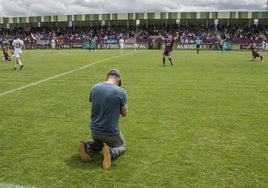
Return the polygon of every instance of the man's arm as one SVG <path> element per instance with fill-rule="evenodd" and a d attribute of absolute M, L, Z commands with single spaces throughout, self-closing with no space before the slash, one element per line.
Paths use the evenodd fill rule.
<path fill-rule="evenodd" d="M 176 37 L 175 35 L 174 40 L 180 39 L 179 38 L 179 32 L 176 32 Z"/>
<path fill-rule="evenodd" d="M 128 112 L 128 108 L 126 103 L 125 105 L 121 106 L 121 111 L 120 112 L 123 117 L 127 116 Z"/>
<path fill-rule="evenodd" d="M 162 33 L 159 33 L 159 37 L 163 40 L 165 40 L 165 38 L 160 34 Z"/>

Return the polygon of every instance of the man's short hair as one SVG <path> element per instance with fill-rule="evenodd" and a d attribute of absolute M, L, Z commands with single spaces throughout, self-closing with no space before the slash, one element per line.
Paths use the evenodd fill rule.
<path fill-rule="evenodd" d="M 107 78 L 110 76 L 117 76 L 119 79 L 120 77 L 119 84 L 117 85 L 121 86 L 121 74 L 119 70 L 117 69 L 113 69 L 109 70 L 107 74 Z"/>
<path fill-rule="evenodd" d="M 107 76 L 112 75 L 116 76 L 120 78 L 121 78 L 121 74 L 119 70 L 117 69 L 112 69 L 108 71 Z"/>

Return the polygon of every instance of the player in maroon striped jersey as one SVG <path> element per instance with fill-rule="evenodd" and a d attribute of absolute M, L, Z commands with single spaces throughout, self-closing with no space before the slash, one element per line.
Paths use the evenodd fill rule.
<path fill-rule="evenodd" d="M 3 44 L 5 45 L 2 45 L 2 49 L 4 57 L 3 58 L 4 61 L 11 61 L 11 59 L 8 53 L 9 49 L 7 44 Z"/>
<path fill-rule="evenodd" d="M 165 66 L 165 60 L 167 56 L 170 63 L 172 67 L 173 66 L 173 62 L 171 58 L 171 53 L 173 49 L 173 45 L 175 41 L 178 37 L 178 32 L 177 33 L 176 32 L 177 36 L 174 38 L 172 34 L 168 34 L 166 38 L 165 38 L 160 35 L 161 39 L 165 42 L 165 48 L 163 54 L 163 66 Z"/>
<path fill-rule="evenodd" d="M 251 61 L 255 61 L 257 57 L 260 57 L 261 62 L 263 62 L 263 58 L 261 54 L 257 51 L 260 49 L 256 46 L 256 43 L 254 43 L 248 47 L 251 49 L 252 53 L 252 57 Z"/>

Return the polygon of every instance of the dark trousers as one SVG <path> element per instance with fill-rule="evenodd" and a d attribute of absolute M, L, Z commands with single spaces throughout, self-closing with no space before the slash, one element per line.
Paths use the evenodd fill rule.
<path fill-rule="evenodd" d="M 109 145 L 109 148 L 111 159 L 113 159 L 117 157 L 123 153 L 126 149 L 126 144 L 123 136 L 121 132 L 117 135 L 111 135 L 113 136 L 108 135 L 104 135 L 92 132 L 91 131 L 92 140 L 88 142 L 84 142 L 86 146 L 86 152 L 93 151 L 101 151 L 103 148 L 105 143 L 108 147 Z"/>

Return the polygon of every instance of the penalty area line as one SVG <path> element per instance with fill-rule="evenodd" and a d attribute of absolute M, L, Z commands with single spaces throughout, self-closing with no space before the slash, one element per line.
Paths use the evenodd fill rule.
<path fill-rule="evenodd" d="M 56 76 L 49 77 L 45 79 L 35 82 L 32 83 L 24 86 L 22 86 L 18 88 L 14 89 L 1 93 L 0 92 L 0 97 L 4 96 L 5 95 L 13 93 L 17 91 L 25 89 L 30 87 L 35 86 L 42 83 L 58 78 L 68 74 L 74 73 L 92 66 L 106 61 L 120 57 L 134 53 L 135 52 L 132 52 L 125 54 L 111 57 L 97 61 L 93 63 L 83 66 L 79 68 L 74 69 L 70 71 L 55 75 Z"/>

